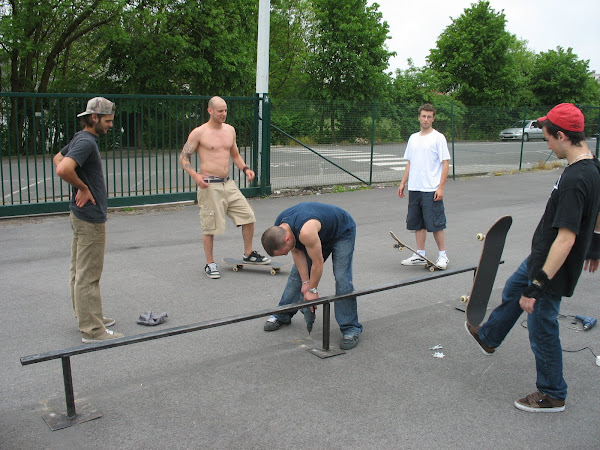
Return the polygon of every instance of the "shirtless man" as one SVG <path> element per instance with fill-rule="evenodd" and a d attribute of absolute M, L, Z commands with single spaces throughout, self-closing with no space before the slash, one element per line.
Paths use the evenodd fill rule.
<path fill-rule="evenodd" d="M 241 226 L 244 245 L 243 261 L 264 264 L 270 263 L 270 259 L 261 255 L 253 250 L 253 241 L 255 216 L 247 200 L 228 175 L 230 160 L 244 173 L 250 182 L 255 178 L 255 173 L 245 163 L 238 150 L 235 129 L 230 125 L 225 123 L 227 115 L 227 104 L 221 97 L 214 97 L 209 100 L 207 110 L 210 117 L 209 121 L 191 131 L 178 160 L 183 168 L 198 185 L 197 196 L 203 233 L 203 244 L 206 260 L 205 272 L 209 278 L 220 278 L 218 267 L 214 261 L 213 248 L 215 234 L 225 234 L 225 215 L 229 216 L 237 226 Z M 190 156 L 197 151 L 200 162 L 201 174 L 195 171 L 190 161 Z"/>

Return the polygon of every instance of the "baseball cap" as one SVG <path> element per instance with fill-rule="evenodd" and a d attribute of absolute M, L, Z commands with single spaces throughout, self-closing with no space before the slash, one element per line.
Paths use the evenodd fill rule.
<path fill-rule="evenodd" d="M 581 110 L 571 103 L 561 103 L 550 110 L 547 115 L 538 119 L 538 121 L 543 121 L 548 120 L 557 126 L 568 131 L 579 132 L 584 132 L 584 123 L 585 119 Z"/>
<path fill-rule="evenodd" d="M 95 114 L 107 115 L 108 114 L 114 114 L 115 110 L 115 104 L 111 102 L 105 98 L 101 97 L 96 97 L 89 100 L 85 111 L 77 115 L 77 117 L 81 117 L 86 115 Z"/>

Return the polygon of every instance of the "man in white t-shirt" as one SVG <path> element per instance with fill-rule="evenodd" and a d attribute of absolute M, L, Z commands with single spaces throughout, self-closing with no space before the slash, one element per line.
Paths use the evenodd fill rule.
<path fill-rule="evenodd" d="M 432 232 L 439 251 L 436 265 L 445 270 L 449 262 L 445 249 L 445 236 L 446 220 L 443 201 L 444 189 L 448 176 L 450 156 L 445 136 L 432 127 L 435 117 L 435 107 L 428 103 L 421 106 L 418 111 L 418 119 L 420 123 L 420 132 L 414 133 L 409 139 L 404 157 L 408 162 L 398 192 L 400 198 L 405 197 L 405 188 L 408 182 L 409 199 L 408 212 L 406 221 L 408 230 L 415 231 L 417 250 L 411 257 L 402 261 L 402 265 L 421 265 L 425 263 L 425 244 L 427 232 Z"/>

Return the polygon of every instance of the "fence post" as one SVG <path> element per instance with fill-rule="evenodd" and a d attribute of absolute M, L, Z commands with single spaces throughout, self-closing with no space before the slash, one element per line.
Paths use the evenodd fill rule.
<path fill-rule="evenodd" d="M 271 127 L 271 106 L 269 94 L 265 93 L 262 96 L 262 117 L 258 117 L 260 122 L 262 120 L 261 138 L 260 155 L 261 166 L 260 167 L 260 195 L 267 195 L 271 194 L 270 171 L 270 163 L 271 149 L 270 145 Z"/>
<path fill-rule="evenodd" d="M 524 105 L 524 110 L 522 122 L 522 132 L 521 145 L 521 149 L 519 165 L 519 172 L 520 170 L 521 172 L 524 147 L 524 140 L 525 132 L 524 130 L 525 126 L 525 122 L 527 119 L 527 104 Z"/>
<path fill-rule="evenodd" d="M 373 179 L 373 167 L 374 145 L 375 137 L 376 105 L 376 100 L 373 100 L 372 113 L 372 117 L 371 140 L 371 149 L 370 162 L 370 166 L 369 185 L 372 185 Z"/>
<path fill-rule="evenodd" d="M 454 111 L 454 101 L 451 101 L 451 133 L 452 155 L 452 169 L 453 173 L 452 175 L 452 179 L 455 180 L 456 163 L 455 158 L 455 132 Z"/>

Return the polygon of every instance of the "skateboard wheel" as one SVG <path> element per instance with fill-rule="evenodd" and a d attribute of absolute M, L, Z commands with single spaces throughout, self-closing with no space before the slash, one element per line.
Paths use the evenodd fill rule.
<path fill-rule="evenodd" d="M 271 275 L 276 275 L 277 271 L 277 270 L 273 268 L 272 267 L 270 271 Z"/>
<path fill-rule="evenodd" d="M 239 268 L 240 267 L 235 266 L 231 269 L 235 272 L 238 272 Z"/>
<path fill-rule="evenodd" d="M 460 297 L 460 301 L 464 303 L 467 303 L 469 301 L 469 297 L 468 295 L 464 295 Z"/>
<path fill-rule="evenodd" d="M 476 236 L 477 240 L 482 241 L 485 239 L 485 234 L 481 233 L 478 233 Z"/>
<path fill-rule="evenodd" d="M 435 270 L 435 268 L 436 267 L 433 266 L 429 267 L 429 271 L 432 272 L 436 271 Z"/>

